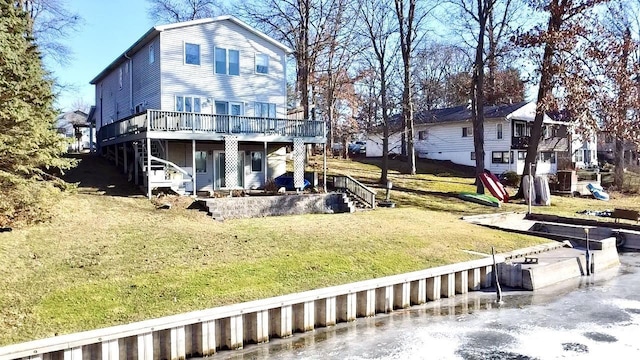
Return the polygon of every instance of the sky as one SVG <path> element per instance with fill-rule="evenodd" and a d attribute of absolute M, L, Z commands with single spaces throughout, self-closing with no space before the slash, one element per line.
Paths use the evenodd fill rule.
<path fill-rule="evenodd" d="M 69 38 L 64 42 L 71 47 L 73 55 L 68 64 L 62 65 L 56 64 L 45 58 L 45 65 L 52 73 L 59 83 L 69 85 L 69 89 L 61 92 L 57 101 L 57 107 L 64 111 L 76 110 L 71 107 L 80 100 L 89 105 L 94 105 L 95 101 L 94 86 L 88 83 L 155 24 L 147 16 L 147 2 L 143 0 L 66 0 L 68 10 L 79 13 L 83 19 L 83 23 L 75 32 L 71 32 Z"/>

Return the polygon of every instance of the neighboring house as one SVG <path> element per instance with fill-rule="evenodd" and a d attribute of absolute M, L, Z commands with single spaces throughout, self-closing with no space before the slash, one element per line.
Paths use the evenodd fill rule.
<path fill-rule="evenodd" d="M 68 151 L 81 151 L 91 149 L 93 143 L 95 138 L 95 130 L 91 125 L 89 121 L 89 115 L 79 109 L 74 111 L 70 111 L 59 115 L 56 120 L 56 127 L 59 134 L 68 140 Z"/>
<path fill-rule="evenodd" d="M 598 159 L 602 162 L 607 162 L 613 164 L 615 159 L 615 136 L 606 131 L 598 131 L 598 140 L 597 147 Z M 624 154 L 625 164 L 631 164 L 640 165 L 640 158 L 638 155 L 638 149 L 636 145 L 630 141 L 624 141 L 623 150 Z"/>
<path fill-rule="evenodd" d="M 169 187 L 178 192 L 187 192 L 261 188 L 270 180 L 286 172 L 285 159 L 287 146 L 293 148 L 295 182 L 302 187 L 304 180 L 305 144 L 325 143 L 324 122 L 288 118 L 286 106 L 286 57 L 291 52 L 289 48 L 231 16 L 212 18 L 153 27 L 91 81 L 96 91 L 95 121 L 98 132 L 99 153 L 113 158 L 132 179 L 147 186 L 148 193 L 157 188 Z"/>
<path fill-rule="evenodd" d="M 535 102 L 522 102 L 515 104 L 485 107 L 484 138 L 485 168 L 498 174 L 508 171 L 514 171 L 522 175 L 532 125 L 535 115 Z M 467 106 L 458 106 L 453 108 L 439 109 L 417 113 L 415 117 L 414 129 L 414 147 L 418 157 L 439 160 L 448 160 L 461 165 L 475 166 L 474 138 L 470 111 Z M 538 148 L 537 174 L 553 174 L 559 169 L 597 165 L 595 135 L 590 141 L 583 141 L 567 122 L 553 120 L 545 114 L 543 135 Z M 367 156 L 382 157 L 382 139 L 379 133 L 369 135 L 366 150 Z M 390 153 L 401 154 L 401 134 L 395 130 L 389 140 Z"/>

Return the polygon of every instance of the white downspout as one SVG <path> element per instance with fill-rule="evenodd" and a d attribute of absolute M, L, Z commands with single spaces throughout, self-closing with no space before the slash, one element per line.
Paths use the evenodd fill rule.
<path fill-rule="evenodd" d="M 130 114 L 134 114 L 133 93 L 133 86 L 132 81 L 133 69 L 132 58 L 127 55 L 129 54 L 125 53 L 124 52 L 124 56 L 127 60 L 128 58 L 129 66 L 129 90 Z"/>

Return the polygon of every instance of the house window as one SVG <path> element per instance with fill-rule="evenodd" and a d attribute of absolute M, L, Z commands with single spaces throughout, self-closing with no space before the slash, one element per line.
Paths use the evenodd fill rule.
<path fill-rule="evenodd" d="M 581 149 L 577 150 L 576 150 L 574 154 L 574 161 L 577 162 L 582 162 L 583 160 L 583 150 Z"/>
<path fill-rule="evenodd" d="M 195 157 L 196 173 L 206 173 L 207 171 L 207 152 L 205 151 L 196 151 L 195 153 Z"/>
<path fill-rule="evenodd" d="M 521 137 L 530 136 L 530 131 L 531 127 L 529 126 L 524 122 L 515 122 L 514 125 L 514 136 L 517 137 Z"/>
<path fill-rule="evenodd" d="M 228 50 L 229 64 L 229 75 L 239 75 L 240 70 L 239 57 L 239 51 L 237 50 Z"/>
<path fill-rule="evenodd" d="M 251 162 L 252 172 L 262 172 L 263 170 L 262 162 L 263 154 L 262 152 L 251 152 Z"/>
<path fill-rule="evenodd" d="M 150 45 L 148 50 L 149 52 L 148 54 L 149 64 L 151 64 L 155 62 L 155 58 L 154 45 Z"/>
<path fill-rule="evenodd" d="M 502 124 L 497 124 L 496 129 L 496 138 L 499 139 L 503 139 L 503 128 Z"/>
<path fill-rule="evenodd" d="M 510 154 L 509 150 L 504 152 L 492 152 L 492 163 L 498 163 L 496 164 L 505 163 L 509 163 L 510 161 Z"/>
<path fill-rule="evenodd" d="M 476 156 L 475 152 L 471 152 L 470 154 L 470 158 L 473 162 L 474 161 L 476 160 Z"/>
<path fill-rule="evenodd" d="M 216 114 L 221 115 L 234 115 L 243 116 L 243 103 L 232 102 L 216 101 L 215 106 Z"/>
<path fill-rule="evenodd" d="M 555 163 L 556 161 L 554 152 L 542 152 L 541 151 L 540 156 L 542 162 L 546 162 Z"/>
<path fill-rule="evenodd" d="M 269 66 L 269 56 L 266 54 L 256 54 L 255 60 L 256 62 L 256 73 L 261 74 L 268 74 Z"/>
<path fill-rule="evenodd" d="M 218 74 L 226 74 L 227 63 L 226 54 L 226 49 L 216 47 L 214 52 L 215 60 L 215 73 Z"/>
<path fill-rule="evenodd" d="M 200 44 L 185 43 L 185 63 L 188 64 L 196 65 L 200 65 Z"/>
<path fill-rule="evenodd" d="M 256 104 L 255 113 L 256 118 L 257 117 L 270 118 L 275 118 L 276 116 L 276 104 L 272 103 L 265 103 L 257 102 Z"/>
<path fill-rule="evenodd" d="M 526 158 L 526 152 L 522 151 L 518 151 L 518 160 L 525 160 Z"/>
<path fill-rule="evenodd" d="M 421 140 L 426 140 L 427 138 L 427 130 L 423 130 L 418 132 L 418 139 Z"/>
<path fill-rule="evenodd" d="M 473 135 L 473 132 L 472 127 L 463 127 L 462 130 L 462 137 L 469 137 Z"/>
<path fill-rule="evenodd" d="M 118 79 L 119 89 L 122 89 L 123 85 L 123 69 L 121 66 L 119 69 L 119 74 Z"/>
<path fill-rule="evenodd" d="M 226 48 L 222 48 L 216 47 L 214 52 L 215 60 L 215 73 L 218 74 L 239 75 L 240 69 L 240 65 L 239 50 L 227 50 Z"/>
<path fill-rule="evenodd" d="M 185 96 L 176 96 L 176 102 L 175 111 L 182 112 L 197 113 L 201 113 L 201 100 L 199 97 Z"/>

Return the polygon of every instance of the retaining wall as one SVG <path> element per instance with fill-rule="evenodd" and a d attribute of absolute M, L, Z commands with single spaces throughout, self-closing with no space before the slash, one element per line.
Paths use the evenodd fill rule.
<path fill-rule="evenodd" d="M 276 297 L 122 325 L 17 344 L 0 348 L 0 360 L 10 359 L 67 360 L 102 359 L 114 360 L 123 359 L 184 359 L 188 357 L 210 355 L 220 351 L 238 349 L 248 344 L 268 342 L 270 338 L 288 337 L 294 333 L 311 331 L 317 327 L 331 326 L 339 322 L 353 321 L 359 317 L 367 317 L 432 301 L 492 286 L 493 273 L 491 256 L 481 259 L 392 276 Z M 507 256 L 521 256 L 555 248 L 556 244 L 523 249 Z M 496 263 L 505 262 L 505 255 L 496 255 Z"/>
<path fill-rule="evenodd" d="M 220 198 L 201 200 L 208 208 L 211 215 L 215 218 L 222 218 L 226 219 L 237 218 L 250 218 L 272 216 L 290 215 L 313 214 L 348 212 L 349 209 L 345 203 L 344 194 L 338 193 L 329 193 L 327 194 L 292 194 L 273 196 L 253 196 Z"/>

